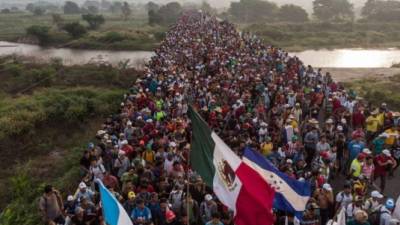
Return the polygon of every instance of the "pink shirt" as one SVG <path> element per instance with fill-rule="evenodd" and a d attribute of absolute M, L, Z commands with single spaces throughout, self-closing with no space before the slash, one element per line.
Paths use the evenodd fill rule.
<path fill-rule="evenodd" d="M 370 165 L 364 164 L 362 168 L 362 174 L 364 175 L 369 179 L 371 179 L 371 177 L 374 171 L 374 165 L 372 164 Z"/>

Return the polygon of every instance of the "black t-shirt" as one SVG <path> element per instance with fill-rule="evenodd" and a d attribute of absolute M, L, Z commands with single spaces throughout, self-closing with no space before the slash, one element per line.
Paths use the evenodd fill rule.
<path fill-rule="evenodd" d="M 80 159 L 80 165 L 86 168 L 87 169 L 89 169 L 90 165 L 90 157 L 88 158 L 84 156 Z"/>

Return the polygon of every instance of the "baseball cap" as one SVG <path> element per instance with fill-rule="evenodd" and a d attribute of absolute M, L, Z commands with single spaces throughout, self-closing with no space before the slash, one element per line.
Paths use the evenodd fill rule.
<path fill-rule="evenodd" d="M 384 149 L 382 152 L 383 154 L 389 157 L 391 156 L 391 154 L 389 150 L 388 149 Z"/>
<path fill-rule="evenodd" d="M 379 198 L 380 199 L 384 197 L 379 191 L 374 190 L 374 191 L 371 192 L 371 197 L 375 198 Z"/>
<path fill-rule="evenodd" d="M 323 184 L 322 188 L 328 191 L 332 191 L 332 188 L 330 184 L 326 183 L 324 184 Z"/>
<path fill-rule="evenodd" d="M 368 155 L 370 155 L 372 153 L 370 149 L 366 148 L 364 148 L 362 152 Z"/>
<path fill-rule="evenodd" d="M 205 195 L 205 199 L 206 201 L 210 201 L 214 198 L 209 194 L 206 194 L 208 195 Z"/>
<path fill-rule="evenodd" d="M 71 195 L 70 194 L 67 198 L 67 201 L 73 201 L 74 199 L 75 198 Z"/>
<path fill-rule="evenodd" d="M 131 191 L 128 193 L 128 198 L 131 199 L 135 198 L 136 196 L 135 192 Z"/>
<path fill-rule="evenodd" d="M 391 198 L 390 198 L 386 200 L 385 207 L 390 210 L 391 209 L 393 209 L 395 205 L 394 200 Z"/>
<path fill-rule="evenodd" d="M 79 185 L 79 188 L 82 189 L 87 188 L 87 185 L 83 182 L 82 181 Z"/>

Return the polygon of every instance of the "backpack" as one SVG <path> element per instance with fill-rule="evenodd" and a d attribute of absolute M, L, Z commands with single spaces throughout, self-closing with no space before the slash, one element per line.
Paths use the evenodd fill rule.
<path fill-rule="evenodd" d="M 379 225 L 380 223 L 381 215 L 389 212 L 383 211 L 382 212 L 382 207 L 381 205 L 378 209 L 370 213 L 369 212 L 368 220 L 370 224 L 371 225 Z"/>

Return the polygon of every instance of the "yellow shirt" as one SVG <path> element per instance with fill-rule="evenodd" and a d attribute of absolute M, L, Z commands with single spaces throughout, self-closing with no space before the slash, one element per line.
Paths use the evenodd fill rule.
<path fill-rule="evenodd" d="M 261 146 L 261 152 L 264 156 L 268 156 L 271 152 L 273 148 L 273 143 L 271 142 L 269 143 L 263 143 Z"/>
<path fill-rule="evenodd" d="M 294 129 L 298 128 L 298 124 L 297 121 L 293 120 L 291 121 L 291 125 L 293 128 Z"/>
<path fill-rule="evenodd" d="M 362 164 L 356 159 L 354 159 L 351 164 L 351 171 L 355 171 L 351 174 L 353 175 L 351 176 L 358 177 L 361 175 Z"/>
<path fill-rule="evenodd" d="M 386 130 L 385 131 L 385 132 L 388 136 L 385 141 L 385 144 L 388 145 L 392 145 L 394 144 L 396 139 L 398 135 L 399 134 L 397 130 L 388 129 Z"/>
<path fill-rule="evenodd" d="M 385 115 L 384 113 L 379 113 L 377 117 L 379 121 L 379 126 L 383 126 L 384 125 L 384 121 Z"/>
<path fill-rule="evenodd" d="M 367 125 L 367 131 L 372 132 L 377 132 L 380 121 L 379 121 L 378 117 L 370 116 L 369 116 L 366 121 Z"/>

